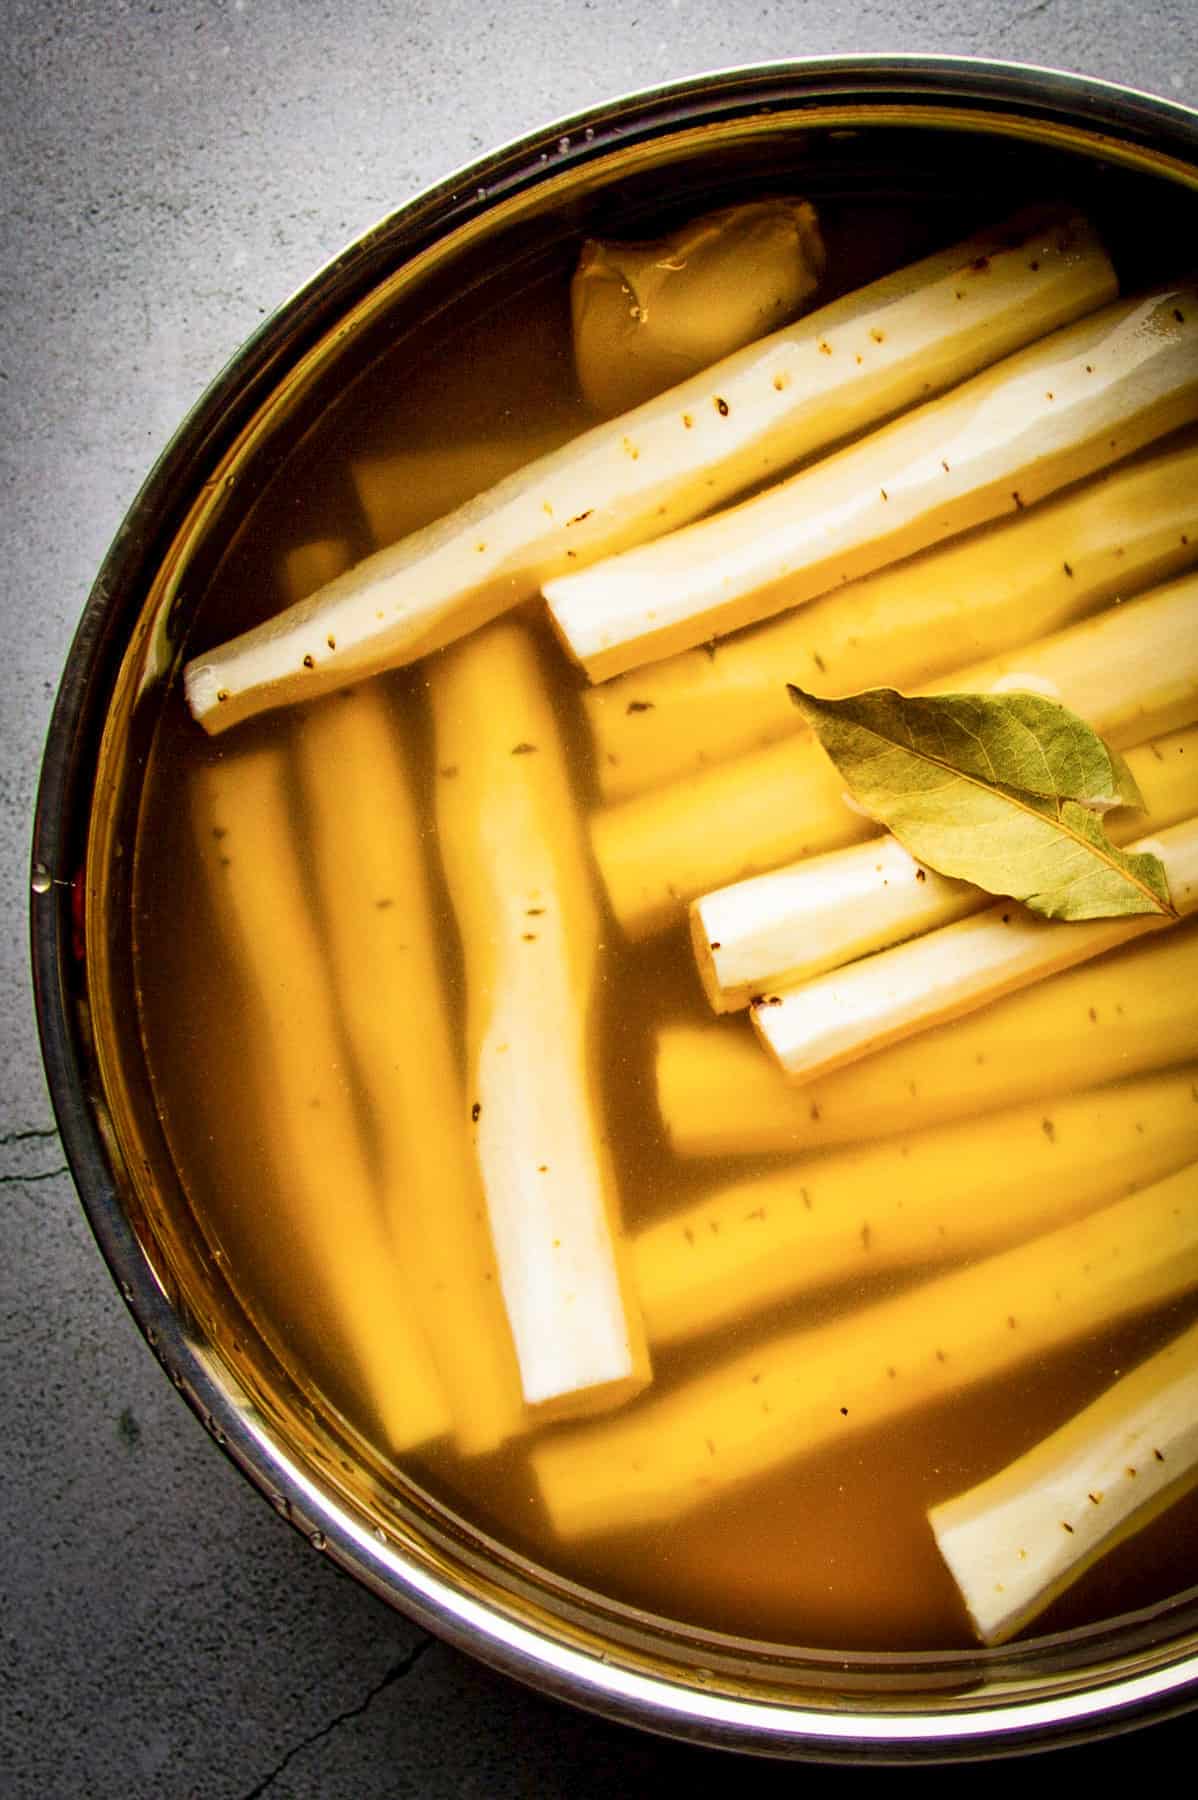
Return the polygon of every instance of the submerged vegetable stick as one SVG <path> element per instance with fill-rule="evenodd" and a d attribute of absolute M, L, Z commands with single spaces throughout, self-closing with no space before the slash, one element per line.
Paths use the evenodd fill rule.
<path fill-rule="evenodd" d="M 564 416 L 536 432 L 522 421 L 522 434 L 398 450 L 384 455 L 355 457 L 350 473 L 373 543 L 381 548 L 459 507 L 517 471 L 554 452 L 576 432 L 576 422 Z M 324 578 L 329 582 L 344 571 L 340 568 Z"/>
<path fill-rule="evenodd" d="M 411 1300 L 403 1269 L 386 1229 L 380 1197 L 363 1153 L 354 1093 L 342 1080 L 327 1078 L 341 1063 L 338 1029 L 320 941 L 306 905 L 288 804 L 285 751 L 280 746 L 226 759 L 198 770 L 191 800 L 196 841 L 234 951 L 254 987 L 254 1003 L 244 1022 L 246 1051 L 263 1069 L 272 1094 L 271 1131 L 285 1159 L 289 1182 L 287 1218 L 279 1220 L 279 1255 L 286 1256 L 289 1225 L 324 1281 L 323 1304 L 357 1364 L 358 1380 L 391 1449 L 398 1452 L 444 1434 L 451 1424 L 446 1400 Z"/>
<path fill-rule="evenodd" d="M 436 730 L 438 832 L 448 886 L 460 930 L 465 960 L 468 1100 L 504 1297 L 527 1402 L 575 1412 L 615 1404 L 643 1385 L 649 1373 L 642 1325 L 627 1274 L 627 1256 L 602 1121 L 593 1031 L 600 921 L 558 728 L 534 644 L 523 623 L 505 621 L 456 647 L 429 669 L 429 684 Z"/>
<path fill-rule="evenodd" d="M 1058 490 L 1198 417 L 1198 286 L 1184 284 L 1115 305 L 1048 338 L 756 497 L 668 537 L 543 584 L 560 637 L 592 681 L 600 681 L 770 616 Z"/>
<path fill-rule="evenodd" d="M 1014 902 L 1005 900 L 976 914 L 775 995 L 751 1013 L 759 1037 L 791 1079 L 806 1081 L 944 1020 L 961 1016 L 991 1001 L 1172 922 L 1160 914 L 1098 919 L 1067 925 L 1031 914 Z M 1132 849 L 1157 853 L 1165 869 L 1173 906 L 1180 917 L 1198 911 L 1198 819 L 1193 818 L 1154 837 L 1137 840 Z"/>
<path fill-rule="evenodd" d="M 444 1002 L 442 931 L 430 894 L 427 844 L 418 814 L 418 787 L 394 698 L 376 681 L 332 698 L 305 714 L 292 741 L 300 789 L 312 826 L 312 872 L 319 906 L 322 941 L 356 1069 L 370 1107 L 385 1211 L 405 1275 L 406 1298 L 423 1329 L 452 1412 L 455 1440 L 464 1455 L 492 1451 L 526 1423 L 514 1350 L 503 1307 L 480 1182 L 466 1128 L 467 1110 Z M 297 545 L 284 557 L 282 581 L 289 598 L 299 599 L 349 565 L 349 546 L 344 540 L 323 539 Z"/>
<path fill-rule="evenodd" d="M 289 548 L 283 556 L 280 581 L 282 592 L 289 602 L 304 597 L 335 578 L 349 566 L 351 558 L 347 541 L 337 536 L 303 541 Z"/>
<path fill-rule="evenodd" d="M 1198 1056 L 1198 930 L 1187 925 L 1038 983 L 965 1018 L 945 1023 L 805 1084 L 794 1086 L 742 1028 L 727 1024 L 669 1026 L 657 1038 L 656 1077 L 659 1112 L 673 1150 L 687 1156 L 735 1155 L 822 1150 L 1082 1089 Z"/>
<path fill-rule="evenodd" d="M 808 201 L 778 196 L 739 202 L 689 221 L 666 237 L 647 242 L 586 241 L 570 287 L 575 366 L 582 395 L 595 410 L 606 416 L 633 407 L 792 320 L 817 287 L 827 259 L 815 212 Z"/>
<path fill-rule="evenodd" d="M 977 911 L 991 903 L 991 896 L 968 882 L 945 877 L 917 862 L 892 836 L 887 836 L 802 861 L 700 898 L 690 909 L 691 935 L 697 966 L 709 1001 L 717 1012 L 739 1009 L 768 990 L 797 983 Z M 1198 726 L 1129 750 L 1126 763 L 1145 801 L 1144 809 L 1120 808 L 1105 820 L 1111 841 L 1122 845 L 1146 831 L 1164 828 L 1198 812 Z"/>
<path fill-rule="evenodd" d="M 450 1405 L 456 1442 L 466 1455 L 493 1450 L 526 1423 L 518 1373 L 502 1300 L 445 1001 L 440 928 L 432 907 L 414 776 L 391 699 L 376 681 L 322 702 L 302 719 L 295 742 L 301 789 L 312 823 L 313 869 L 320 902 L 324 951 L 377 1138 L 383 1193 L 406 1279 L 407 1299 L 423 1328 Z"/>
<path fill-rule="evenodd" d="M 1105 303 L 1117 289 L 1114 272 L 1089 225 L 1076 214 L 1055 215 L 1046 222 L 1008 221 L 844 297 L 520 471 L 437 523 L 368 558 L 310 599 L 188 664 L 184 689 L 193 714 L 210 731 L 428 653 L 538 592 L 545 579 L 683 524 L 771 473 L 970 375 L 1018 346 Z M 841 349 L 839 358 L 822 353 L 831 332 Z"/>
<path fill-rule="evenodd" d="M 998 655 L 1062 629 L 1117 597 L 1125 599 L 1198 561 L 1198 443 L 1192 442 L 1137 458 L 1027 510 L 895 564 L 770 622 L 593 687 L 584 696 L 601 793 L 614 801 L 790 735 L 802 728 L 785 681 L 830 699 L 882 684 L 916 692 L 943 672 Z"/>
<path fill-rule="evenodd" d="M 1165 1304 L 1198 1282 L 1198 1169 L 1191 1165 L 1151 1187 L 1038 1239 L 925 1283 L 820 1327 L 779 1334 L 618 1419 L 555 1436 L 532 1450 L 531 1465 L 552 1524 L 563 1540 L 676 1517 L 751 1478 L 964 1391 L 1133 1314 Z"/>
<path fill-rule="evenodd" d="M 733 1011 L 769 997 L 774 988 L 789 987 L 881 948 L 980 910 L 992 897 L 969 882 L 946 877 L 918 862 L 892 836 L 886 836 L 809 858 L 700 897 L 690 908 L 690 931 L 696 964 L 707 999 L 715 1012 Z"/>
<path fill-rule="evenodd" d="M 1041 1097 L 1015 1108 L 801 1159 L 791 1165 L 720 1189 L 644 1229 L 634 1240 L 634 1266 L 650 1341 L 659 1348 L 738 1321 L 828 1283 L 868 1279 L 898 1270 L 998 1249 L 1042 1232 L 1157 1179 L 1198 1158 L 1198 1064 L 1047 1102 Z M 894 1180 L 895 1156 L 903 1157 L 901 1185 Z"/>
<path fill-rule="evenodd" d="M 1107 1552 L 1150 1522 L 1198 1483 L 1198 1327 L 1197 1323 L 1116 1382 L 1078 1415 L 987 1481 L 928 1511 L 936 1542 L 961 1591 L 978 1636 L 987 1644 L 1001 1644 L 1017 1634 Z"/>
<path fill-rule="evenodd" d="M 803 731 L 754 753 L 597 812 L 592 827 L 594 849 L 615 916 L 634 939 L 676 922 L 686 903 L 703 893 L 782 864 L 876 835 L 878 827 L 845 804 L 843 780 L 809 731 Z M 1029 688 L 1048 693 L 1076 712 L 1118 748 L 1193 723 L 1198 716 L 1198 575 L 1191 574 L 1044 640 L 947 676 L 938 691 L 996 691 L 1000 686 Z"/>

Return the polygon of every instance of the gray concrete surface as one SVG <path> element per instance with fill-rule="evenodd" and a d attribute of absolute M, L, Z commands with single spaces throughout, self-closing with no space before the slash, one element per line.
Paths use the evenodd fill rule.
<path fill-rule="evenodd" d="M 158 448 L 209 379 L 264 314 L 346 240 L 419 187 L 497 141 L 613 93 L 700 69 L 791 54 L 907 49 L 1040 61 L 1134 84 L 1192 103 L 1198 98 L 1198 10 L 1191 0 L 938 0 L 758 4 L 745 0 L 517 0 L 485 10 L 466 1 L 292 0 L 6 0 L 0 44 L 0 317 L 0 505 L 3 517 L 0 804 L 0 1446 L 0 1790 L 13 1797 L 82 1796 L 208 1800 L 643 1793 L 664 1779 L 730 1776 L 751 1791 L 788 1792 L 795 1776 L 765 1765 L 732 1772 L 726 1761 L 601 1724 L 528 1695 L 436 1643 L 353 1585 L 293 1537 L 214 1450 L 153 1363 L 114 1294 L 66 1177 L 41 1076 L 26 973 L 27 842 L 42 738 L 58 673 L 95 567 Z M 1075 1778 L 1135 1766 L 1136 1743 L 1068 1755 Z M 1154 1752 L 1193 1748 L 1198 1726 L 1181 1723 L 1152 1732 Z M 814 1770 L 815 1789 L 840 1777 Z"/>

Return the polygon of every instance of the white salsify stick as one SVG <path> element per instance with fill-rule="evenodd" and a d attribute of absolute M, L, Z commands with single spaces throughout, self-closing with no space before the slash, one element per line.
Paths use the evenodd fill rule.
<path fill-rule="evenodd" d="M 1089 1406 L 1010 1465 L 976 1487 L 930 1509 L 929 1520 L 939 1548 L 955 1578 L 979 1637 L 987 1644 L 1003 1643 L 1020 1631 L 1110 1549 L 1149 1522 L 1198 1483 L 1198 1323 L 1112 1385 Z"/>
<path fill-rule="evenodd" d="M 1070 923 L 1035 916 L 1013 901 L 1002 901 L 986 910 L 792 988 L 772 993 L 751 1012 L 760 1039 L 792 1080 L 806 1081 L 942 1021 L 969 1013 L 995 999 L 1173 922 L 1158 912 Z M 1156 853 L 1164 866 L 1173 906 L 1178 917 L 1198 910 L 1198 817 L 1132 845 L 1131 851 Z"/>

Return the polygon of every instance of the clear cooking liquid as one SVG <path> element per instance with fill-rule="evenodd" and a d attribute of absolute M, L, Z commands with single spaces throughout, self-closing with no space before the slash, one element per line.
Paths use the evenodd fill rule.
<path fill-rule="evenodd" d="M 536 1425 L 487 1456 L 461 1457 L 447 1438 L 406 1454 L 403 1466 L 454 1508 L 542 1564 L 628 1603 L 720 1631 L 817 1648 L 897 1650 L 969 1645 L 969 1621 L 927 1526 L 926 1510 L 1008 1463 L 1194 1317 L 1194 1301 L 1172 1304 L 871 1430 L 744 1480 L 669 1521 L 559 1540 L 546 1517 L 529 1464 L 529 1448 L 576 1425 Z M 187 716 L 177 687 L 165 708 L 147 781 L 140 833 L 136 913 L 138 993 L 145 1044 L 170 1142 L 194 1204 L 243 1301 L 293 1367 L 368 1435 L 382 1432 L 362 1371 L 361 1334 L 350 1356 L 340 1304 L 294 1215 L 298 1185 L 275 1137 L 282 1097 L 248 1053 L 251 985 L 232 953 L 187 800 L 199 772 L 268 745 L 291 746 L 305 719 L 275 714 L 211 741 Z M 357 556 L 374 546 L 352 468 L 403 454 L 387 481 L 388 535 L 396 536 L 455 505 L 482 470 L 481 484 L 589 423 L 573 387 L 566 284 L 557 278 L 529 289 L 422 355 L 411 344 L 359 386 L 295 456 L 222 566 L 193 641 L 212 644 L 283 603 L 280 572 L 286 551 L 316 538 L 344 541 Z M 710 1025 L 683 924 L 632 947 L 607 920 L 598 987 L 599 1083 L 624 1218 L 631 1232 L 747 1174 L 793 1164 L 793 1156 L 686 1158 L 670 1150 L 657 1110 L 652 1047 L 663 1024 Z M 1059 1629 L 1167 1598 L 1197 1577 L 1198 1495 L 1192 1495 L 1099 1563 L 1042 1618 L 1044 1629 Z M 854 1311 L 922 1278 L 921 1269 L 836 1283 L 680 1347 L 655 1351 L 652 1384 L 635 1409 L 780 1332 Z M 438 862 L 431 798 L 437 777 L 426 700 L 425 665 L 385 678 L 408 737 L 442 942 L 439 971 L 448 1017 L 461 1022 L 466 1001 L 458 936 Z M 579 808 L 594 805 L 595 775 L 579 701 L 582 679 L 529 608 L 573 771 Z M 312 1029 L 305 1045 L 313 1089 L 339 1093 L 359 1110 L 367 1161 L 377 1149 L 344 1036 Z M 291 819 L 302 879 L 295 905 L 311 903 L 312 825 L 295 799 Z M 377 1259 L 377 1242 L 348 1219 L 339 1230 L 345 1263 Z M 253 981 L 286 982 L 266 943 Z M 964 1156 L 955 1206 L 968 1207 L 976 1172 Z M 396 1017 L 396 1061 L 422 1055 Z M 604 1459 L 604 1422 L 591 1423 L 595 1467 Z M 898 1138 L 888 1183 L 905 1180 Z M 370 770 L 344 770 L 345 783 L 369 782 Z M 339 1194 L 331 1181 L 324 1202 L 335 1218 Z"/>

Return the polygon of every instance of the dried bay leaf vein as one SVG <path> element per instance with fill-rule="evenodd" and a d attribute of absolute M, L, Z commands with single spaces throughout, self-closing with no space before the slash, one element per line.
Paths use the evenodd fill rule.
<path fill-rule="evenodd" d="M 1151 853 L 1124 853 L 1108 840 L 1099 814 L 1118 806 L 1142 806 L 1141 796 L 1126 763 L 1089 726 L 1057 702 L 1033 693 L 907 697 L 883 688 L 831 702 L 790 687 L 792 697 L 849 786 L 854 801 L 893 832 L 913 856 L 941 873 L 971 881 L 990 892 L 1013 896 L 1043 915 L 1067 920 L 1172 911 L 1163 869 Z"/>

